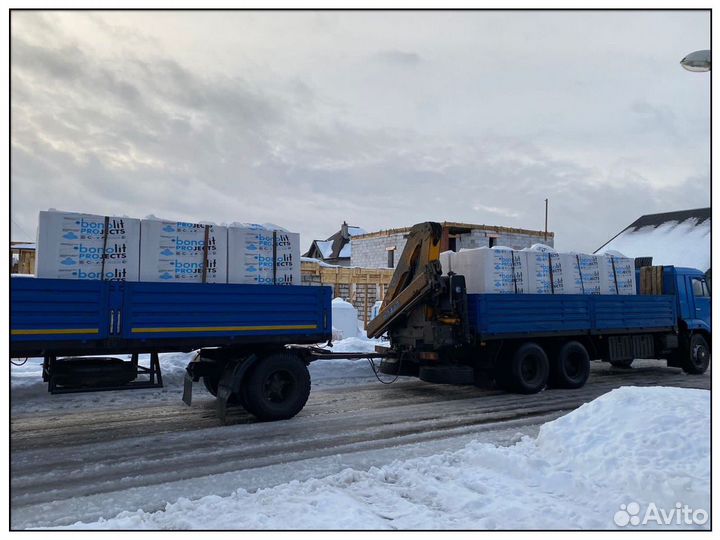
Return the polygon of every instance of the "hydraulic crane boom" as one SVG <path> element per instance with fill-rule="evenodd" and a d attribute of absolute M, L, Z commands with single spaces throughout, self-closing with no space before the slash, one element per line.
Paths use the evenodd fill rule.
<path fill-rule="evenodd" d="M 368 325 L 367 333 L 369 337 L 378 337 L 387 331 L 394 351 L 408 353 L 437 351 L 444 347 L 453 347 L 466 342 L 468 338 L 467 313 L 464 277 L 452 275 L 443 276 L 439 260 L 442 225 L 434 222 L 427 222 L 416 225 L 410 230 L 406 244 L 395 271 L 379 313 Z"/>
<path fill-rule="evenodd" d="M 442 228 L 440 224 L 431 222 L 425 222 L 414 226 L 409 233 L 408 239 L 390 283 L 381 308 L 376 318 L 369 322 L 367 330 L 368 337 L 375 337 L 384 333 L 393 321 L 419 303 L 432 289 L 433 284 L 442 273 L 439 263 L 440 243 Z"/>

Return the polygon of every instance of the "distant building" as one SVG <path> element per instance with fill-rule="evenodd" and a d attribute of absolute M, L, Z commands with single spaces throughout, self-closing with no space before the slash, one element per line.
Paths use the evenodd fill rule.
<path fill-rule="evenodd" d="M 643 215 L 601 246 L 595 253 L 604 253 L 608 251 L 616 251 L 633 258 L 642 257 L 652 257 L 652 265 L 671 265 L 696 268 L 705 272 L 711 268 L 711 208 L 699 208 L 689 210 Z"/>
<path fill-rule="evenodd" d="M 351 263 L 351 245 L 350 241 L 353 236 L 364 234 L 367 232 L 359 227 L 350 226 L 344 221 L 340 230 L 325 240 L 313 240 L 309 250 L 302 256 L 320 260 L 329 264 L 344 266 L 349 266 Z"/>
<path fill-rule="evenodd" d="M 10 267 L 11 273 L 30 274 L 34 274 L 35 270 L 35 265 L 36 247 L 34 243 L 22 242 L 11 242 L 10 251 Z"/>
<path fill-rule="evenodd" d="M 463 248 L 470 248 L 504 246 L 515 249 L 521 249 L 537 243 L 541 243 L 554 247 L 554 233 L 506 227 L 450 222 L 442 222 L 443 232 L 441 242 L 441 251 L 457 251 Z M 351 262 L 352 266 L 383 268 L 394 268 L 404 248 L 411 227 L 405 227 L 352 236 L 350 243 L 352 253 Z"/>

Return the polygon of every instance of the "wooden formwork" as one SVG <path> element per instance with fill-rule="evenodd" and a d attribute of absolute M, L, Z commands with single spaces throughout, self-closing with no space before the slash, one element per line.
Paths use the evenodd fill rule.
<path fill-rule="evenodd" d="M 301 279 L 302 285 L 324 285 L 332 287 L 333 293 L 333 298 L 341 298 L 350 302 L 358 311 L 359 319 L 363 321 L 365 328 L 371 317 L 371 310 L 376 301 L 383 299 L 395 269 L 389 268 L 368 268 L 333 266 L 311 261 L 301 261 Z"/>

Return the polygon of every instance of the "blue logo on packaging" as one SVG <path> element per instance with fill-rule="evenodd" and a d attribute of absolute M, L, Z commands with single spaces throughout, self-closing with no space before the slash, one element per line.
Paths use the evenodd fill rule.
<path fill-rule="evenodd" d="M 170 256 L 174 254 L 174 252 L 167 248 L 161 252 L 161 254 L 166 256 Z"/>
<path fill-rule="evenodd" d="M 253 266 L 247 266 L 246 269 L 247 272 L 257 272 L 257 269 Z"/>
<path fill-rule="evenodd" d="M 71 231 L 62 236 L 64 237 L 62 238 L 71 239 L 76 239 L 80 238 Z"/>
<path fill-rule="evenodd" d="M 175 228 L 169 225 L 167 225 L 161 229 L 165 232 L 175 232 Z"/>
<path fill-rule="evenodd" d="M 258 249 L 256 245 L 254 244 L 247 244 L 246 247 L 247 250 L 256 250 Z"/>
<path fill-rule="evenodd" d="M 77 262 L 73 259 L 69 257 L 68 257 L 60 262 L 62 263 L 60 264 L 67 265 L 75 265 L 76 263 Z"/>
<path fill-rule="evenodd" d="M 165 280 L 172 279 L 173 277 L 172 275 L 167 272 L 166 272 L 158 277 L 161 277 L 159 278 Z"/>

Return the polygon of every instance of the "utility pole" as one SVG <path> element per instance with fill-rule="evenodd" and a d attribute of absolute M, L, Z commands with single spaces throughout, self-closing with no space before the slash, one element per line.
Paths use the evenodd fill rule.
<path fill-rule="evenodd" d="M 545 242 L 547 242 L 548 230 L 548 198 L 546 198 L 545 201 L 545 219 L 544 238 Z"/>

